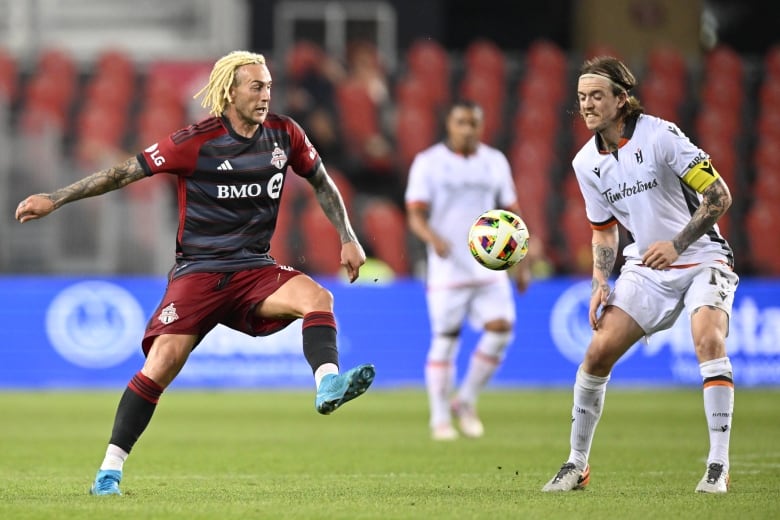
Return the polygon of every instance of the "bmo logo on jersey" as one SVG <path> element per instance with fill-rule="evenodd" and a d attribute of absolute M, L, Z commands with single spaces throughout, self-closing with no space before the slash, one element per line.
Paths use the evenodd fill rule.
<path fill-rule="evenodd" d="M 284 173 L 277 173 L 268 180 L 264 189 L 261 183 L 217 185 L 217 199 L 238 199 L 259 197 L 265 192 L 267 196 L 273 199 L 278 199 L 280 196 L 284 179 Z"/>

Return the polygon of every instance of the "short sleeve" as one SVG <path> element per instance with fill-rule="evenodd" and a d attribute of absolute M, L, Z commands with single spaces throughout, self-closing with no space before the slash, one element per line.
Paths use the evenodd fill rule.
<path fill-rule="evenodd" d="M 426 179 L 427 161 L 424 155 L 418 154 L 413 161 L 408 175 L 407 186 L 405 194 L 405 200 L 406 204 L 419 203 L 430 203 L 431 195 Z"/>
<path fill-rule="evenodd" d="M 193 140 L 176 141 L 172 138 L 173 134 L 151 145 L 140 152 L 136 156 L 148 176 L 163 172 L 186 176 L 193 172 L 197 161 L 198 149 L 197 142 Z"/>
<path fill-rule="evenodd" d="M 703 160 L 709 158 L 705 152 L 695 145 L 690 140 L 675 124 L 663 121 L 666 123 L 658 127 L 654 141 L 658 155 L 670 168 L 678 177 L 683 177 L 690 169 Z"/>
<path fill-rule="evenodd" d="M 311 177 L 322 162 L 318 152 L 309 139 L 305 132 L 299 124 L 290 118 L 286 118 L 288 122 L 288 129 L 290 137 L 291 154 L 290 165 L 297 174 L 303 177 Z"/>

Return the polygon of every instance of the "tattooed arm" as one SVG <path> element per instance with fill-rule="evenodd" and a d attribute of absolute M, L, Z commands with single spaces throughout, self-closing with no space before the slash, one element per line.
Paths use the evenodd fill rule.
<path fill-rule="evenodd" d="M 692 216 L 691 220 L 673 240 L 674 248 L 678 255 L 684 251 L 696 240 L 709 230 L 728 209 L 732 202 L 732 198 L 729 189 L 723 180 L 720 178 L 703 191 L 703 199 L 702 203 Z"/>
<path fill-rule="evenodd" d="M 704 190 L 702 203 L 694 213 L 686 226 L 670 241 L 662 241 L 651 244 L 643 256 L 643 264 L 655 269 L 664 269 L 673 264 L 688 247 L 712 227 L 731 205 L 732 199 L 729 189 L 723 179 L 719 178 Z"/>
<path fill-rule="evenodd" d="M 338 232 L 342 246 L 341 253 L 341 264 L 345 266 L 351 283 L 358 278 L 360 266 L 364 264 L 366 259 L 364 250 L 358 241 L 349 219 L 343 199 L 337 187 L 332 179 L 327 173 L 325 167 L 321 164 L 313 176 L 308 179 L 314 190 L 317 199 L 324 212 Z"/>
<path fill-rule="evenodd" d="M 616 262 L 619 244 L 618 226 L 614 225 L 608 228 L 600 230 L 593 230 L 592 246 L 593 256 L 593 267 L 592 290 L 589 312 L 589 319 L 591 326 L 595 331 L 598 325 L 598 310 L 607 303 L 607 299 L 611 291 L 609 284 L 609 278 Z"/>
<path fill-rule="evenodd" d="M 44 193 L 27 196 L 17 207 L 15 218 L 23 223 L 27 221 L 41 218 L 45 216 L 67 203 L 89 197 L 100 195 L 107 192 L 118 189 L 145 177 L 145 172 L 136 158 L 132 157 L 120 164 L 95 173 L 70 185 L 50 193 Z"/>

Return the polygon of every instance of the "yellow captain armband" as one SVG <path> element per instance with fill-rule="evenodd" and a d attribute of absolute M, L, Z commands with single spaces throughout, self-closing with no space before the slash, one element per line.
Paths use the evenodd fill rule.
<path fill-rule="evenodd" d="M 694 189 L 699 193 L 703 193 L 705 189 L 715 182 L 720 176 L 709 159 L 703 159 L 692 166 L 682 178 L 685 183 Z"/>

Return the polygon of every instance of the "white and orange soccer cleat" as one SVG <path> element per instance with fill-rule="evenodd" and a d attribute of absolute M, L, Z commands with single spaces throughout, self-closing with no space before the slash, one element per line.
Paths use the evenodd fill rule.
<path fill-rule="evenodd" d="M 557 474 L 542 488 L 542 492 L 557 492 L 579 490 L 583 489 L 589 484 L 589 464 L 582 470 L 577 469 L 574 463 L 566 462 L 561 467 Z"/>

